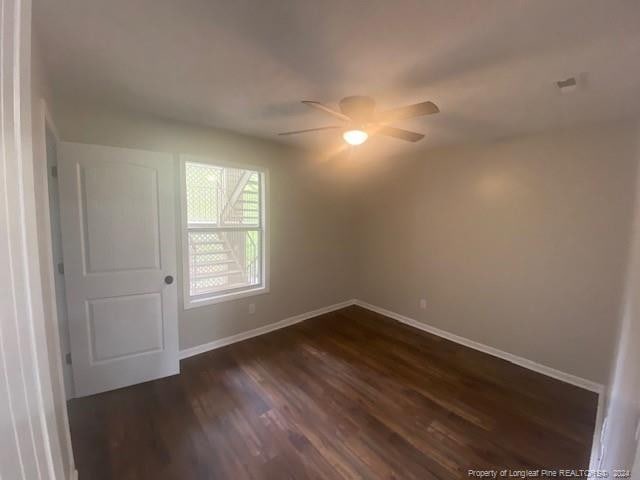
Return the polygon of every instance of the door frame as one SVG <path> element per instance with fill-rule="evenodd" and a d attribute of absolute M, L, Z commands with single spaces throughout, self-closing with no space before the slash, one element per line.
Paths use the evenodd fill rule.
<path fill-rule="evenodd" d="M 40 261 L 38 254 L 38 233 L 36 212 L 31 95 L 31 0 L 1 0 L 0 5 L 0 106 L 0 212 L 0 265 L 4 270 L 0 280 L 0 335 L 0 397 L 4 405 L 0 412 L 9 428 L 1 433 L 0 474 L 9 478 L 69 479 L 77 475 L 74 468 L 64 472 L 61 447 L 57 436 L 58 428 L 65 428 L 56 423 L 52 383 L 60 380 L 51 377 L 49 367 Z"/>
<path fill-rule="evenodd" d="M 40 207 L 42 211 L 42 222 L 40 234 L 42 234 L 40 241 L 44 248 L 42 263 L 43 270 L 48 279 L 49 290 L 44 294 L 48 295 L 51 308 L 49 314 L 55 327 L 53 331 L 56 357 L 60 359 L 59 370 L 61 374 L 60 379 L 65 387 L 65 401 L 74 398 L 73 388 L 68 389 L 63 376 L 67 375 L 72 379 L 72 370 L 70 364 L 65 361 L 62 347 L 60 328 L 60 317 L 58 319 L 57 302 L 61 301 L 66 304 L 66 298 L 59 299 L 56 293 L 55 276 L 55 260 L 53 254 L 53 243 L 51 238 L 52 228 L 51 208 L 50 201 L 51 173 L 49 169 L 49 156 L 47 148 L 47 130 L 52 133 L 57 148 L 61 140 L 55 123 L 45 100 L 39 99 L 38 119 L 34 119 L 34 137 L 40 137 L 34 141 L 34 146 L 39 145 L 38 149 L 34 148 L 34 155 L 36 190 L 40 189 L 42 203 Z M 39 120 L 40 124 L 35 124 Z"/>
<path fill-rule="evenodd" d="M 40 234 L 40 241 L 44 247 L 42 262 L 42 273 L 47 276 L 48 289 L 42 293 L 48 296 L 50 309 L 47 313 L 54 327 L 50 332 L 53 336 L 54 356 L 57 360 L 57 366 L 58 378 L 52 380 L 59 384 L 61 394 L 57 401 L 64 406 L 62 410 L 62 425 L 58 427 L 64 429 L 65 444 L 62 453 L 67 452 L 68 461 L 71 471 L 68 478 L 77 478 L 71 438 L 67 405 L 67 401 L 73 398 L 73 391 L 67 393 L 63 376 L 66 369 L 72 378 L 71 366 L 64 362 L 61 348 L 60 327 L 60 319 L 58 318 L 57 303 L 60 299 L 66 306 L 66 298 L 58 299 L 56 293 L 52 238 L 51 233 L 50 205 L 49 198 L 50 178 L 47 162 L 48 158 L 46 132 L 47 128 L 53 134 L 56 144 L 60 144 L 61 139 L 52 115 L 45 100 L 39 99 L 38 118 L 34 120 L 34 136 L 40 137 L 34 141 L 34 146 L 39 145 L 38 149 L 34 148 L 34 173 L 36 185 L 36 191 L 40 189 L 42 204 L 38 207 L 42 208 L 42 222 Z"/>

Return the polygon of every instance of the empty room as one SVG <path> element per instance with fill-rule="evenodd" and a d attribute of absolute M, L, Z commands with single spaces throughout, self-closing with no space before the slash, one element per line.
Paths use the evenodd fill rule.
<path fill-rule="evenodd" d="M 0 0 L 0 269 L 0 480 L 371 479 L 640 478 L 640 2 L 633 0 L 64 0 Z"/>

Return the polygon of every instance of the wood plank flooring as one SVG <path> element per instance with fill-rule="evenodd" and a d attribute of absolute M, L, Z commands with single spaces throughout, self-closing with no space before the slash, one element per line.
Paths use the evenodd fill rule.
<path fill-rule="evenodd" d="M 71 433 L 80 480 L 125 479 L 447 479 L 468 478 L 468 469 L 541 468 L 587 468 L 596 411 L 597 395 L 411 328 L 377 314 L 354 306 L 183 361 L 180 375 L 70 402 Z"/>

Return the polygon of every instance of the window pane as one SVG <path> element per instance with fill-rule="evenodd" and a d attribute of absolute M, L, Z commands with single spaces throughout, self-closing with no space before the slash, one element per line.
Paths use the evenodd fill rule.
<path fill-rule="evenodd" d="M 260 200 L 261 196 L 259 176 L 259 172 L 243 171 L 244 176 L 239 185 L 241 187 L 239 196 L 233 203 L 224 219 L 224 224 L 235 225 L 260 225 Z"/>
<path fill-rule="evenodd" d="M 191 163 L 186 163 L 187 217 L 189 224 L 204 224 L 226 226 L 260 226 L 261 198 L 261 185 L 259 172 L 247 170 Z"/>
<path fill-rule="evenodd" d="M 218 223 L 220 204 L 220 186 L 222 182 L 222 169 L 215 167 L 196 164 L 186 163 L 186 185 L 187 207 L 187 217 L 189 223 Z"/>
<path fill-rule="evenodd" d="M 260 285 L 261 271 L 262 266 L 260 257 L 262 237 L 259 230 L 247 231 L 192 231 L 188 232 L 189 248 L 190 294 L 193 296 L 239 288 Z"/>

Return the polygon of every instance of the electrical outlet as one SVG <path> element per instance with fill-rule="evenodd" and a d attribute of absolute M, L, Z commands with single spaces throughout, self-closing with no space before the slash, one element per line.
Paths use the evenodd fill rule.
<path fill-rule="evenodd" d="M 248 313 L 250 314 L 254 314 L 256 310 L 255 304 L 254 303 L 250 303 L 248 307 Z"/>
<path fill-rule="evenodd" d="M 420 299 L 420 309 L 424 309 L 423 310 L 427 308 L 427 300 L 425 299 Z"/>

